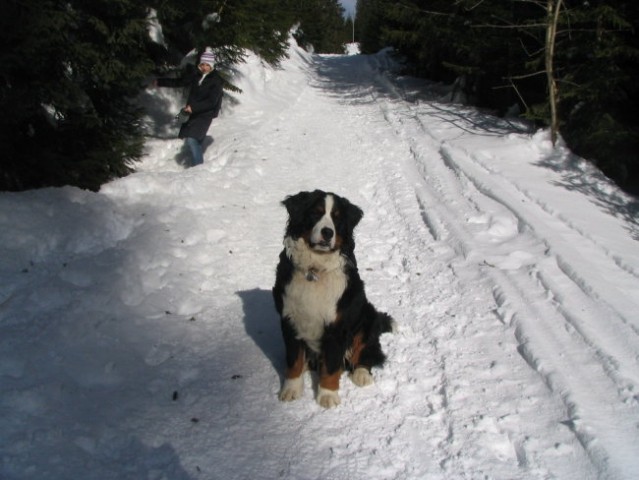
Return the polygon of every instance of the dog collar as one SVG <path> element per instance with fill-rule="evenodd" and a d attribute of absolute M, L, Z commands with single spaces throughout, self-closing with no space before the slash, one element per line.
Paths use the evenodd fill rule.
<path fill-rule="evenodd" d="M 314 281 L 318 281 L 319 279 L 319 275 L 318 271 L 314 268 L 310 268 L 306 273 L 305 277 L 307 281 L 311 282 Z"/>

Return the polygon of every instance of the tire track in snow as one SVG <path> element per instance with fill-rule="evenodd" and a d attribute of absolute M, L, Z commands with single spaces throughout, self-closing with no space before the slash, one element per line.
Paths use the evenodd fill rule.
<path fill-rule="evenodd" d="M 542 200 L 513 182 L 510 185 L 515 189 L 521 197 L 533 203 L 550 216 L 555 217 L 564 224 L 565 228 L 573 231 L 583 241 L 592 245 L 593 250 L 597 251 L 601 255 L 609 258 L 599 258 L 596 264 L 601 264 L 606 265 L 611 262 L 620 270 L 626 273 L 629 281 L 634 283 L 639 277 L 639 271 L 631 265 L 625 262 L 613 250 L 582 228 L 569 217 L 560 212 L 553 211 L 552 207 Z M 490 167 L 491 156 L 480 153 L 470 153 L 464 149 L 464 156 L 468 158 L 470 165 L 474 165 L 484 171 L 485 175 L 494 175 L 499 173 Z M 615 271 L 615 275 L 619 276 L 620 272 Z M 444 145 L 444 149 L 449 146 Z M 579 282 L 583 282 L 582 278 Z M 610 266 L 611 269 L 615 267 Z"/>
<path fill-rule="evenodd" d="M 385 183 L 377 180 L 387 172 L 387 163 L 394 160 L 382 157 L 371 182 L 360 192 L 368 202 L 377 206 L 379 221 L 394 219 L 385 229 L 378 243 L 388 246 L 377 270 L 393 274 L 394 280 L 389 283 L 389 291 L 381 292 L 385 298 L 400 298 L 402 303 L 390 309 L 404 313 L 398 318 L 399 330 L 384 346 L 390 358 L 379 388 L 394 392 L 393 408 L 400 416 L 388 440 L 392 446 L 400 445 L 406 455 L 391 460 L 401 466 L 394 478 L 419 478 L 426 474 L 437 475 L 446 470 L 445 466 L 455 455 L 450 446 L 452 428 L 448 408 L 446 359 L 431 331 L 434 323 L 444 324 L 448 318 L 446 311 L 452 281 L 451 273 L 444 263 L 428 261 L 433 256 L 433 240 L 421 219 L 421 213 L 415 206 L 411 191 L 403 188 L 404 179 L 400 172 L 387 173 Z M 413 460 L 425 454 L 421 449 L 425 444 L 431 449 L 429 454 L 439 459 L 439 467 L 433 471 L 422 471 Z M 371 90 L 359 93 L 374 98 L 368 107 L 368 118 L 376 122 L 374 128 L 388 129 L 388 122 L 378 123 L 379 107 Z M 363 247 L 366 252 L 379 250 L 369 241 Z M 379 303 L 383 298 L 375 299 L 376 292 L 369 292 L 373 303 Z M 437 322 L 419 322 L 430 317 L 438 318 Z M 443 277 L 449 278 L 450 282 L 442 281 Z"/>
<path fill-rule="evenodd" d="M 458 166 L 461 162 L 455 160 L 454 150 L 445 144 L 443 157 L 449 167 L 470 180 L 480 193 L 503 206 L 514 215 L 527 231 L 546 247 L 546 260 L 537 266 L 539 284 L 558 305 L 558 309 L 567 323 L 581 334 L 582 340 L 602 363 L 604 369 L 614 380 L 620 391 L 635 391 L 639 389 L 639 378 L 637 374 L 637 329 L 630 320 L 634 309 L 627 299 L 596 280 L 591 281 L 578 270 L 583 258 L 571 246 L 557 240 L 557 232 L 570 239 L 570 227 L 535 202 L 525 201 L 527 197 L 514 185 L 505 181 L 501 176 L 495 177 L 480 168 L 469 173 L 474 164 L 465 164 L 464 170 Z M 526 209 L 517 210 L 516 205 L 521 202 L 527 205 Z M 595 248 L 590 252 L 594 257 L 602 252 Z M 604 336 L 599 334 L 604 330 L 615 332 Z M 614 298 L 614 304 L 607 303 L 606 298 Z M 597 265 L 605 262 L 605 258 L 598 258 Z M 604 320 L 607 326 L 600 325 Z"/>
<path fill-rule="evenodd" d="M 514 183 L 506 181 L 504 177 L 495 175 L 484 163 L 477 160 L 477 155 L 472 155 L 445 142 L 442 146 L 442 157 L 452 170 L 458 171 L 468 177 L 483 194 L 502 204 L 547 242 L 553 241 L 548 246 L 557 252 L 558 263 L 566 275 L 589 296 L 595 295 L 597 299 L 606 303 L 639 335 L 639 331 L 633 321 L 639 308 L 639 303 L 617 293 L 614 287 L 610 288 L 599 278 L 617 278 L 627 276 L 627 284 L 633 285 L 638 277 L 633 268 L 625 264 L 604 246 L 563 216 L 555 213 L 540 201 L 520 188 Z M 595 275 L 579 267 L 582 263 L 578 253 L 566 242 L 558 242 L 557 237 L 577 237 L 579 244 L 589 244 L 588 254 L 589 258 L 595 257 L 594 266 L 589 261 L 589 268 L 601 268 L 599 274 Z M 517 209 L 518 203 L 526 203 L 527 209 Z M 614 270 L 612 275 L 607 275 L 606 270 Z M 553 225 L 552 229 L 548 228 L 549 223 Z M 609 298 L 614 299 L 611 304 Z"/>
<path fill-rule="evenodd" d="M 461 295 L 455 276 L 445 260 L 454 255 L 450 248 L 435 240 L 422 219 L 423 213 L 415 201 L 414 190 L 407 184 L 402 171 L 388 171 L 388 165 L 402 162 L 403 151 L 397 152 L 393 149 L 380 157 L 377 172 L 370 172 L 371 181 L 360 191 L 362 195 L 374 208 L 368 208 L 366 217 L 374 216 L 372 223 L 378 225 L 393 219 L 382 231 L 365 233 L 366 242 L 357 244 L 366 252 L 366 262 L 379 262 L 379 268 L 372 269 L 392 274 L 395 280 L 383 282 L 389 285 L 389 291 L 381 292 L 386 300 L 394 298 L 402 299 L 402 303 L 389 309 L 398 313 L 399 332 L 386 342 L 385 347 L 390 359 L 377 385 L 384 392 L 392 392 L 393 411 L 400 415 L 387 439 L 394 449 L 407 453 L 392 460 L 397 466 L 397 472 L 392 478 L 422 478 L 426 475 L 457 477 L 477 474 L 475 467 L 466 467 L 455 432 L 464 428 L 456 424 L 456 415 L 451 409 L 449 395 L 452 381 L 449 377 L 447 362 L 450 352 L 446 345 L 446 339 L 455 335 L 455 329 L 462 328 L 449 322 L 456 315 L 451 306 Z M 383 111 L 384 103 L 379 101 L 374 88 L 362 88 L 352 97 L 363 107 L 368 127 L 384 130 L 378 135 L 384 139 L 391 125 L 388 119 L 379 122 L 380 106 L 384 117 L 393 113 Z M 414 461 L 425 454 L 436 459 L 436 463 L 427 468 Z M 369 292 L 370 300 L 379 305 L 380 298 L 375 298 L 376 292 Z M 371 257 L 371 252 L 384 251 L 382 258 Z M 369 79 L 353 84 L 369 85 Z M 513 475 L 509 465 L 507 476 Z M 364 272 L 365 279 L 373 274 Z M 365 135 L 373 139 L 377 135 Z"/>
<path fill-rule="evenodd" d="M 402 125 L 396 129 L 406 137 L 423 183 L 415 192 L 423 208 L 425 221 L 434 236 L 451 245 L 467 264 L 476 260 L 476 251 L 480 249 L 467 221 L 482 212 L 482 203 L 489 201 L 517 220 L 517 237 L 528 237 L 529 245 L 546 251 L 546 260 L 522 273 L 503 270 L 487 265 L 480 268 L 495 284 L 495 295 L 503 320 L 514 327 L 522 356 L 543 377 L 550 388 L 558 394 L 566 405 L 569 418 L 566 423 L 574 433 L 604 478 L 616 476 L 618 472 L 610 471 L 606 465 L 628 465 L 630 453 L 639 440 L 636 424 L 623 420 L 637 416 L 636 341 L 636 332 L 626 317 L 593 301 L 588 294 L 592 292 L 583 278 L 576 274 L 578 259 L 568 247 L 548 242 L 554 237 L 546 222 L 550 222 L 561 231 L 565 226 L 534 203 L 528 201 L 526 209 L 517 209 L 515 205 L 523 195 L 499 176 L 495 179 L 487 177 L 465 155 L 462 168 L 459 158 L 464 153 L 444 142 L 440 153 L 434 156 L 432 145 L 438 142 L 421 121 L 418 113 L 409 108 L 410 115 L 399 117 L 385 116 L 389 121 Z M 606 435 L 607 428 L 596 428 L 600 418 L 618 418 L 620 426 L 613 435 Z M 598 334 L 606 328 L 601 326 L 597 318 L 615 322 L 611 329 L 620 332 L 603 338 Z M 610 388 L 618 392 L 618 404 L 608 405 Z M 586 320 L 579 306 L 588 305 Z M 629 312 L 628 305 L 621 305 L 622 311 Z M 530 218 L 532 211 L 539 218 Z M 592 321 L 596 326 L 589 332 Z M 602 417 L 595 412 L 606 412 Z M 458 201 L 465 198 L 465 205 Z"/>
<path fill-rule="evenodd" d="M 489 309 L 486 304 L 494 306 L 490 289 L 481 279 L 475 278 L 478 284 L 471 286 L 457 275 L 454 266 L 446 277 L 448 299 L 446 317 L 433 318 L 422 317 L 431 340 L 432 354 L 436 359 L 441 376 L 438 382 L 439 403 L 435 406 L 431 416 L 441 419 L 440 429 L 446 432 L 437 445 L 440 458 L 440 468 L 451 477 L 473 477 L 479 474 L 469 457 L 468 451 L 490 445 L 496 455 L 503 459 L 510 458 L 521 468 L 520 473 L 504 472 L 504 478 L 516 478 L 531 468 L 542 470 L 543 460 L 530 457 L 528 443 L 535 437 L 533 426 L 526 435 L 508 428 L 500 419 L 524 417 L 529 414 L 537 418 L 539 424 L 552 420 L 524 410 L 496 415 L 497 420 L 481 411 L 469 418 L 459 404 L 469 386 L 458 379 L 486 377 L 479 385 L 491 384 L 494 365 L 508 364 L 511 360 L 503 360 L 505 353 L 491 350 L 489 355 L 500 360 L 493 360 L 488 369 L 475 364 L 483 353 L 474 340 L 486 341 L 480 337 L 502 338 L 502 329 L 490 324 L 493 313 L 481 312 L 481 308 Z M 398 114 L 398 104 L 372 94 L 386 121 L 408 153 L 403 162 L 399 162 L 400 174 L 391 176 L 385 185 L 393 192 L 387 196 L 391 199 L 403 199 L 393 207 L 394 213 L 402 219 L 397 225 L 411 226 L 415 234 L 404 242 L 404 255 L 412 244 L 425 244 L 437 263 L 446 263 L 459 257 L 466 258 L 473 253 L 472 245 L 468 241 L 469 235 L 461 224 L 449 220 L 459 216 L 459 210 L 450 207 L 459 202 L 455 195 L 448 195 L 451 180 L 440 179 L 440 171 L 426 172 L 427 164 L 420 161 L 420 148 L 426 148 L 435 158 L 440 158 L 437 142 L 418 144 L 411 133 L 406 134 L 407 126 Z M 454 298 L 475 294 L 482 300 L 468 311 L 456 312 Z M 500 372 L 497 382 L 512 383 L 520 370 L 514 365 L 510 370 Z M 426 291 L 434 289 L 432 284 L 440 280 L 434 275 L 422 285 Z M 487 397 L 487 403 L 491 405 L 493 397 L 487 393 L 488 388 L 476 387 L 480 396 Z M 555 400 L 548 400 L 537 391 L 530 398 L 559 405 Z M 412 298 L 416 305 L 427 301 L 412 289 Z M 544 410 L 554 411 L 555 406 L 547 405 Z M 466 357 L 461 351 L 475 353 Z M 462 191 L 455 193 L 464 199 Z M 528 369 L 522 361 L 522 369 Z"/>

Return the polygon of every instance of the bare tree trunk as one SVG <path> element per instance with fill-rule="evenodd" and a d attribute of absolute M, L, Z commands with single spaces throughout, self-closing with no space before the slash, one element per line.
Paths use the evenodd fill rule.
<path fill-rule="evenodd" d="M 557 109 L 558 99 L 558 89 L 553 67 L 554 63 L 555 43 L 558 21 L 562 3 L 562 0 L 547 0 L 547 24 L 546 35 L 545 64 L 549 94 L 549 100 L 551 115 L 550 121 L 551 133 L 551 141 L 555 146 L 559 132 L 559 121 Z"/>

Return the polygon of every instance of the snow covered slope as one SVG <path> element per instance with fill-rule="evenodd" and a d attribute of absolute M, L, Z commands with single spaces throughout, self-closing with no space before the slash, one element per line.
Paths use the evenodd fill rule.
<path fill-rule="evenodd" d="M 639 234 L 637 203 L 560 145 L 553 149 L 545 132 L 527 133 L 523 127 L 443 100 L 442 87 L 395 76 L 386 55 L 312 56 L 295 47 L 279 69 L 266 68 L 254 56 L 237 69 L 235 81 L 245 92 L 228 97 L 221 115 L 213 124 L 203 166 L 185 170 L 180 166 L 181 144 L 171 123 L 157 124 L 138 173 L 104 186 L 98 194 L 69 188 L 0 194 L 0 478 L 7 479 L 452 479 L 631 479 L 639 477 Z M 358 261 L 370 301 L 396 318 L 400 331 L 382 336 L 389 364 L 374 373 L 376 385 L 358 389 L 344 377 L 341 406 L 327 411 L 315 404 L 311 388 L 295 403 L 279 403 L 277 396 L 282 380 L 283 346 L 270 292 L 287 216 L 279 203 L 286 195 L 314 188 L 335 191 L 360 206 L 366 213 L 356 233 Z M 159 111 L 154 120 L 169 119 L 181 102 L 171 90 L 148 93 Z"/>

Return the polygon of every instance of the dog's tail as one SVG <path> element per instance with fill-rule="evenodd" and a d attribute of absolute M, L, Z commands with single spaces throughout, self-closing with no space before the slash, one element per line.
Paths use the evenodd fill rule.
<path fill-rule="evenodd" d="M 378 322 L 381 327 L 381 333 L 396 333 L 398 329 L 397 322 L 388 314 L 384 312 L 377 312 L 378 318 Z"/>
<path fill-rule="evenodd" d="M 394 332 L 396 327 L 396 323 L 391 316 L 383 312 L 374 311 L 375 320 L 373 323 L 373 329 L 369 334 L 366 346 L 362 351 L 359 360 L 359 366 L 366 366 L 370 372 L 371 367 L 380 367 L 385 363 L 386 357 L 380 344 L 380 335 L 384 333 Z"/>

